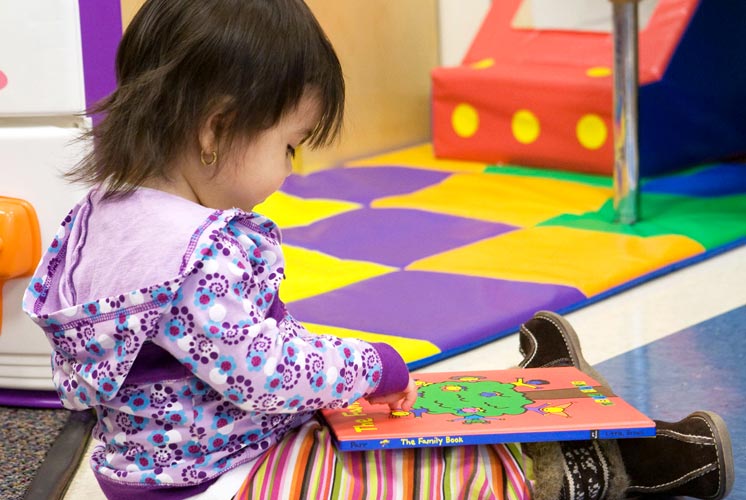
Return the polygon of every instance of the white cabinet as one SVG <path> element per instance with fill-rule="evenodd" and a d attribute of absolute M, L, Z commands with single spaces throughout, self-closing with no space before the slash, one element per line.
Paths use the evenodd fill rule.
<path fill-rule="evenodd" d="M 82 158 L 85 146 L 74 141 L 81 131 L 77 128 L 50 125 L 4 126 L 0 118 L 0 195 L 27 200 L 36 210 L 39 222 L 43 250 L 51 242 L 58 227 L 67 212 L 83 195 L 84 190 L 70 185 L 61 178 L 60 173 Z M 7 280 L 2 289 L 2 323 L 0 331 L 0 388 L 52 390 L 50 359 L 51 349 L 43 333 L 21 310 L 22 297 L 30 278 L 24 277 Z"/>
<path fill-rule="evenodd" d="M 69 0 L 0 0 L 0 116 L 38 116 L 71 115 L 85 110 L 84 79 L 80 21 L 78 1 Z"/>

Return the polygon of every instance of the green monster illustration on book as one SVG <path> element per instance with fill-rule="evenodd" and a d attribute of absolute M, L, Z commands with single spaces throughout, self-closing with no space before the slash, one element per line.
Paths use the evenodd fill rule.
<path fill-rule="evenodd" d="M 417 419 L 426 414 L 434 415 L 451 414 L 459 418 L 450 421 L 461 421 L 465 424 L 486 424 L 498 417 L 505 415 L 518 415 L 531 411 L 546 415 L 569 416 L 565 411 L 573 403 L 557 404 L 536 404 L 536 400 L 567 398 L 582 396 L 585 391 L 600 394 L 594 388 L 587 386 L 557 391 L 540 391 L 534 390 L 550 382 L 539 379 L 525 381 L 519 377 L 512 383 L 505 383 L 478 376 L 459 376 L 440 382 L 427 382 L 416 380 L 419 388 L 417 402 L 411 411 L 392 411 L 392 417 L 406 417 L 413 414 Z M 517 386 L 528 390 L 524 392 L 518 391 Z M 606 395 L 611 396 L 608 391 L 602 397 L 606 401 Z"/>

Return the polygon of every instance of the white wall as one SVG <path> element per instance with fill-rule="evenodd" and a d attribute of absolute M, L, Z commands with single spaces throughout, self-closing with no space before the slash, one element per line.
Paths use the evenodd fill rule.
<path fill-rule="evenodd" d="M 610 2 L 602 0 L 528 0 L 522 7 L 523 16 L 516 20 L 515 28 L 560 29 L 599 31 L 611 31 L 612 6 Z M 491 4 L 491 0 L 438 0 L 439 26 L 439 46 L 440 65 L 445 66 L 459 65 L 479 28 Z M 641 0 L 639 7 L 639 22 L 641 30 L 645 27 L 660 0 Z"/>
<path fill-rule="evenodd" d="M 52 0 L 21 2 L 10 0 L 0 0 L 0 70 L 3 74 L 3 83 L 0 87 L 0 117 L 70 115 L 82 111 L 85 107 L 80 27 L 78 2 Z"/>
<path fill-rule="evenodd" d="M 563 0 L 559 2 L 555 0 L 524 0 L 522 5 L 524 17 L 519 24 L 514 23 L 514 27 L 556 30 L 607 32 L 612 32 L 612 15 L 613 9 L 610 2 L 599 0 Z M 646 27 L 659 0 L 640 0 L 638 7 L 638 13 L 640 30 Z"/>
<path fill-rule="evenodd" d="M 440 65 L 445 66 L 453 66 L 459 64 L 468 49 L 484 18 L 491 3 L 491 0 L 439 0 L 440 50 Z"/>

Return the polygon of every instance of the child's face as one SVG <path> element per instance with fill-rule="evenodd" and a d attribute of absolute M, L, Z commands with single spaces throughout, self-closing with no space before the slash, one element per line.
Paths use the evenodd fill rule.
<path fill-rule="evenodd" d="M 310 134 L 320 119 L 320 107 L 313 93 L 306 93 L 296 108 L 285 114 L 278 124 L 262 133 L 253 141 L 249 143 L 238 139 L 227 156 L 225 163 L 211 183 L 212 199 L 219 199 L 222 206 L 212 208 L 229 208 L 236 207 L 250 212 L 254 207 L 280 188 L 285 179 L 292 171 L 291 161 L 295 151 Z"/>

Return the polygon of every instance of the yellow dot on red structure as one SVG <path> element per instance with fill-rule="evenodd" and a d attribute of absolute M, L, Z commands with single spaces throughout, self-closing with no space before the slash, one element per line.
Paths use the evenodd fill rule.
<path fill-rule="evenodd" d="M 523 144 L 531 144 L 537 140 L 541 132 L 541 128 L 539 120 L 535 114 L 528 110 L 522 109 L 514 113 L 511 124 L 513 134 L 516 140 Z"/>
<path fill-rule="evenodd" d="M 475 69 L 485 69 L 494 66 L 495 62 L 496 61 L 492 58 L 487 58 L 480 60 L 470 64 L 470 68 L 471 67 Z"/>
<path fill-rule="evenodd" d="M 612 72 L 611 68 L 603 66 L 596 67 L 591 67 L 586 71 L 586 75 L 593 78 L 601 78 L 611 76 Z"/>
<path fill-rule="evenodd" d="M 471 104 L 461 103 L 454 108 L 451 119 L 453 128 L 456 134 L 463 138 L 470 138 L 476 133 L 479 128 L 479 115 L 477 111 Z"/>
<path fill-rule="evenodd" d="M 594 150 L 601 148 L 606 142 L 608 135 L 607 127 L 602 118 L 595 114 L 586 114 L 577 122 L 576 129 L 577 138 L 581 145 L 587 149 Z"/>

